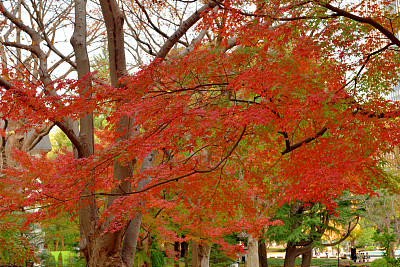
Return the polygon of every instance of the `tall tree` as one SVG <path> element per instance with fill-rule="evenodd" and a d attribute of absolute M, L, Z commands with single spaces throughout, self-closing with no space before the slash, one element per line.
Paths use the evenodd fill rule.
<path fill-rule="evenodd" d="M 358 223 L 363 207 L 360 207 L 357 198 L 347 196 L 346 199 L 337 200 L 337 207 L 333 209 L 328 209 L 319 203 L 303 203 L 295 202 L 290 205 L 286 204 L 282 205 L 276 212 L 275 218 L 283 221 L 283 225 L 274 226 L 270 226 L 266 235 L 270 240 L 277 242 L 286 242 L 286 250 L 284 266 L 294 266 L 296 257 L 302 255 L 302 267 L 310 266 L 312 254 L 312 249 L 317 246 L 333 246 L 339 244 L 349 236 Z M 333 234 L 337 236 L 336 240 L 326 243 L 322 242 L 322 238 Z"/>

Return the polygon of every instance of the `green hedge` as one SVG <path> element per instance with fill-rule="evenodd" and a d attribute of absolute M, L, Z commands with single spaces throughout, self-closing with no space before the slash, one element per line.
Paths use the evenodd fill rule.
<path fill-rule="evenodd" d="M 370 263 L 370 267 L 387 267 L 387 263 L 385 259 L 381 258 L 377 259 L 376 259 Z"/>

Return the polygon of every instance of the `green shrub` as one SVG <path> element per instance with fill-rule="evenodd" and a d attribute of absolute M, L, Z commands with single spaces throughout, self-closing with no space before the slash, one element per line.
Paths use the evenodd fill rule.
<path fill-rule="evenodd" d="M 157 250 L 152 250 L 151 257 L 151 262 L 153 267 L 163 267 L 165 266 L 165 262 L 163 253 Z"/>
<path fill-rule="evenodd" d="M 55 257 L 47 250 L 43 250 L 38 254 L 37 255 L 41 262 L 41 264 L 47 267 L 55 267 L 57 264 Z"/>

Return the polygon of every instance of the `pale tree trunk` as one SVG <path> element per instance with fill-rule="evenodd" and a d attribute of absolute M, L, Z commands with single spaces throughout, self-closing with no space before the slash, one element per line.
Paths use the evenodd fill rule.
<path fill-rule="evenodd" d="M 151 257 L 151 246 L 152 244 L 150 232 L 148 232 L 148 234 L 142 241 L 137 243 L 139 243 L 137 246 L 138 251 L 141 251 L 141 254 L 146 254 L 146 259 L 143 261 L 138 262 L 138 267 L 150 267 L 152 266 Z"/>
<path fill-rule="evenodd" d="M 395 256 L 395 250 L 396 242 L 390 242 L 389 244 L 388 251 L 388 255 L 389 257 L 394 258 Z M 386 226 L 385 227 L 387 231 L 387 233 L 390 233 L 391 231 L 391 216 L 387 214 L 386 215 L 386 223 L 385 221 Z"/>
<path fill-rule="evenodd" d="M 122 229 L 114 232 L 101 235 L 102 231 L 110 225 L 113 219 L 111 216 L 100 228 L 95 225 L 97 218 L 88 218 L 87 222 L 90 226 L 85 233 L 88 250 L 87 260 L 88 258 L 87 266 L 132 266 L 134 259 L 141 222 L 141 215 L 139 212 L 131 221 L 128 226 L 123 227 Z M 126 74 L 126 68 L 124 47 L 123 16 L 116 1 L 114 0 L 101 0 L 100 3 L 106 26 L 107 32 L 108 50 L 110 61 L 110 69 L 111 85 L 116 88 L 121 87 L 117 80 Z M 135 165 L 135 161 L 127 163 L 116 161 L 114 165 L 113 177 L 114 181 L 122 181 L 120 185 L 112 190 L 112 194 L 116 194 L 131 191 L 131 176 Z M 125 133 L 115 141 L 118 142 L 131 138 L 135 130 L 133 120 L 127 116 L 123 116 L 118 123 L 118 131 Z M 116 198 L 114 195 L 108 198 L 107 208 L 111 206 Z M 152 162 L 155 159 L 150 156 Z M 93 203 L 90 207 L 95 207 Z"/>
<path fill-rule="evenodd" d="M 259 266 L 258 247 L 258 240 L 251 235 L 248 235 L 248 241 L 247 260 L 247 264 L 248 266 L 257 267 Z"/>
<path fill-rule="evenodd" d="M 74 49 L 76 60 L 77 70 L 79 79 L 85 76 L 90 70 L 89 60 L 87 52 L 86 35 L 86 4 L 87 0 L 75 0 L 75 25 L 73 34 L 70 41 Z M 92 244 L 96 234 L 94 229 L 97 219 L 97 213 L 96 200 L 94 196 L 79 200 L 82 207 L 79 212 L 79 220 L 81 241 L 78 245 L 85 256 L 87 264 L 91 264 L 89 258 L 93 257 Z M 85 144 L 84 149 L 75 150 L 76 152 L 75 157 L 80 158 L 88 157 L 94 154 L 94 137 L 93 114 L 88 114 L 80 119 L 80 124 L 79 137 Z M 82 195 L 90 195 L 93 191 L 93 183 L 89 182 L 82 191 Z"/>
<path fill-rule="evenodd" d="M 113 233 L 101 234 L 110 223 L 113 218 L 109 218 L 103 226 L 97 226 L 98 217 L 95 197 L 90 197 L 82 200 L 83 207 L 80 211 L 80 219 L 81 241 L 80 246 L 85 255 L 87 266 L 124 266 L 121 255 L 123 237 L 126 227 Z M 118 87 L 118 78 L 125 74 L 125 62 L 123 32 L 122 30 L 123 20 L 116 2 L 112 0 L 108 1 L 104 0 L 101 4 L 107 28 L 110 60 L 110 73 L 112 80 L 112 86 Z M 86 48 L 86 0 L 75 0 L 75 30 L 71 43 L 73 44 L 77 60 L 78 78 L 82 78 L 86 73 L 90 71 L 89 61 Z M 93 155 L 94 151 L 93 130 L 94 132 L 93 119 L 93 115 L 89 114 L 81 118 L 79 139 L 86 145 L 78 151 L 78 157 L 86 157 Z M 116 162 L 114 166 L 114 180 L 123 180 L 131 175 L 134 163 L 127 164 Z M 123 117 L 119 123 L 119 130 L 126 133 L 116 142 L 130 138 L 130 130 L 133 125 L 129 118 Z M 122 190 L 126 192 L 130 192 L 130 181 L 126 181 L 121 184 L 121 188 L 114 189 L 112 193 L 118 193 Z M 93 183 L 89 181 L 82 193 L 89 196 L 93 190 Z M 116 198 L 111 196 L 107 205 L 109 207 Z"/>
<path fill-rule="evenodd" d="M 126 264 L 126 266 L 132 266 L 133 264 L 136 250 L 138 238 L 139 238 L 139 232 L 141 225 L 142 215 L 143 214 L 139 213 L 135 215 L 135 216 L 130 222 L 126 231 L 123 245 L 121 253 L 122 253 L 122 258 L 123 260 Z"/>
<path fill-rule="evenodd" d="M 122 261 L 128 266 L 132 266 L 134 262 L 135 254 L 141 225 L 142 215 L 140 212 L 135 215 L 133 219 L 129 222 L 127 230 L 126 230 L 121 253 Z M 143 172 L 146 169 L 150 168 L 154 165 L 155 159 L 157 152 L 153 152 L 148 154 L 144 159 L 142 163 L 141 170 L 139 171 Z M 138 183 L 137 190 L 140 190 L 147 184 L 151 181 L 151 177 L 149 177 L 145 180 L 143 180 Z"/>
<path fill-rule="evenodd" d="M 121 254 L 123 237 L 126 227 L 112 233 L 101 234 L 111 223 L 114 218 L 108 218 L 105 223 L 100 226 L 97 225 L 96 204 L 94 197 L 92 202 L 80 210 L 83 223 L 79 224 L 83 229 L 83 233 L 86 238 L 87 256 L 87 266 L 132 266 L 123 264 Z M 101 0 L 100 3 L 107 30 L 108 48 L 110 59 L 110 74 L 113 87 L 119 88 L 118 79 L 124 75 L 126 71 L 125 61 L 123 31 L 123 17 L 115 0 Z M 130 180 L 126 178 L 130 177 L 134 166 L 134 162 L 127 164 L 117 161 L 114 165 L 113 179 L 117 181 L 126 180 L 120 184 L 120 188 L 113 188 L 112 193 L 130 192 Z M 131 136 L 132 122 L 128 117 L 122 117 L 118 124 L 118 130 L 125 133 L 116 142 L 126 140 Z M 116 197 L 109 197 L 107 207 L 111 206 Z M 87 190 L 91 190 L 89 184 Z"/>
<path fill-rule="evenodd" d="M 192 267 L 196 267 L 200 266 L 200 263 L 198 255 L 198 248 L 199 250 L 198 243 L 196 241 L 192 240 L 191 243 L 191 249 L 190 247 L 191 253 L 191 257 Z"/>
<path fill-rule="evenodd" d="M 209 244 L 202 242 L 197 242 L 193 240 L 192 241 L 192 267 L 209 267 L 210 257 L 211 247 Z"/>
<path fill-rule="evenodd" d="M 65 251 L 64 237 L 62 235 L 60 236 L 61 246 L 61 250 L 64 251 Z"/>
<path fill-rule="evenodd" d="M 2 43 L 4 40 L 4 38 L 2 37 L 0 37 L 0 57 L 1 63 L 3 68 L 7 68 L 7 64 L 6 55 L 4 44 L 3 46 Z"/>

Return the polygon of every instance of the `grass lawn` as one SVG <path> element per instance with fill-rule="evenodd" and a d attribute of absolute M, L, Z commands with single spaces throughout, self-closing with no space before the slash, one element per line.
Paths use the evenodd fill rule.
<path fill-rule="evenodd" d="M 75 252 L 67 251 L 52 251 L 49 253 L 53 256 L 54 256 L 56 262 L 58 263 L 58 259 L 60 254 L 62 255 L 62 262 L 64 266 L 70 265 L 68 266 L 74 266 L 74 261 L 78 260 L 77 259 L 77 255 Z"/>
<path fill-rule="evenodd" d="M 311 261 L 311 266 L 333 267 L 337 267 L 338 266 L 338 262 L 337 259 L 323 259 L 313 258 Z M 269 258 L 268 261 L 268 266 L 283 266 L 284 260 L 285 259 L 277 259 Z M 297 257 L 295 262 L 296 266 L 301 266 L 301 259 Z M 340 260 L 340 263 L 344 264 L 345 263 L 353 263 L 352 261 L 346 260 Z"/>

